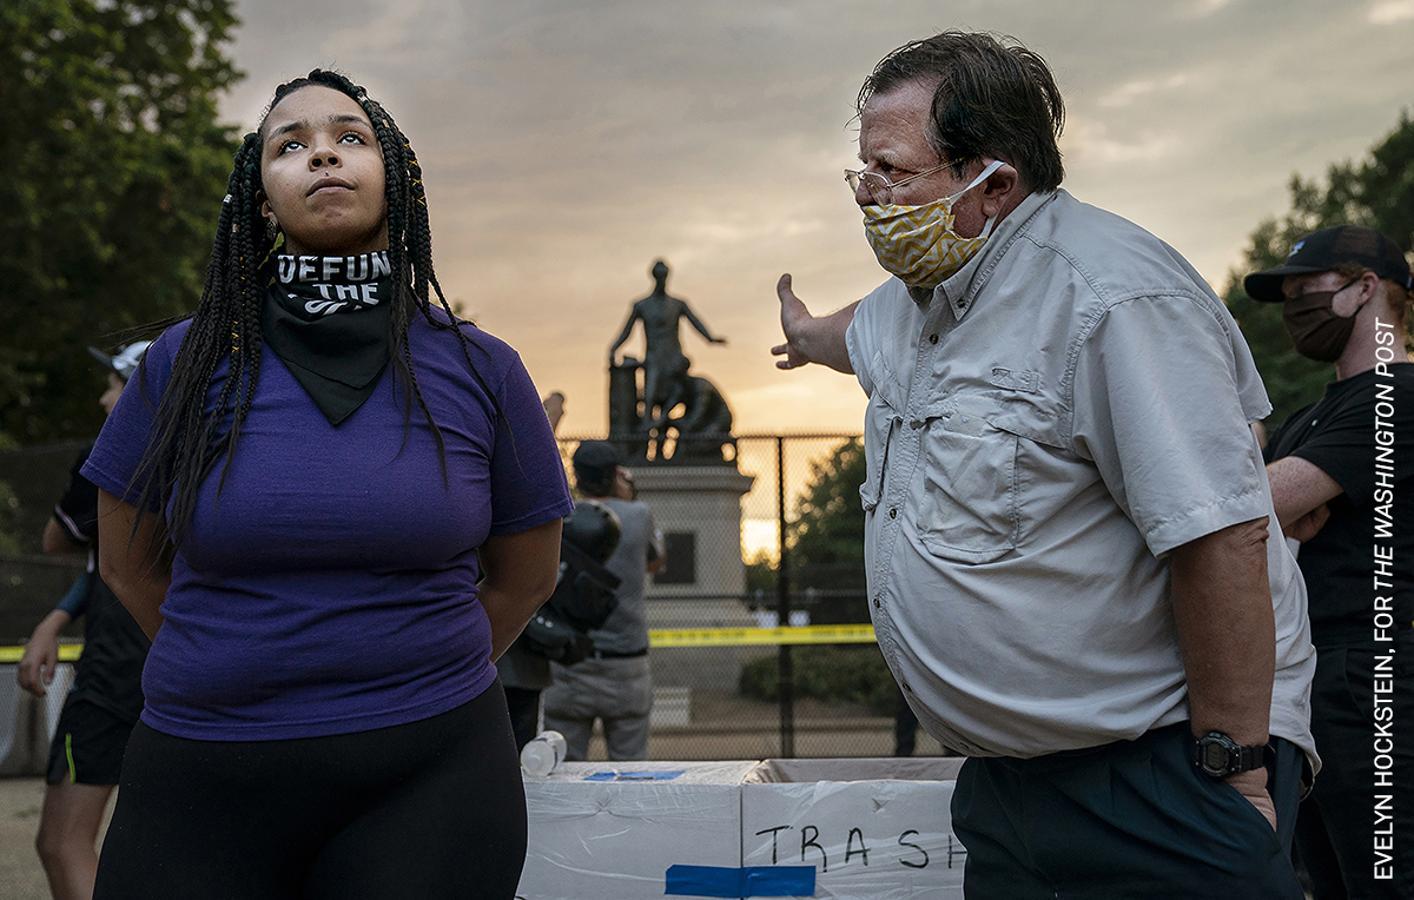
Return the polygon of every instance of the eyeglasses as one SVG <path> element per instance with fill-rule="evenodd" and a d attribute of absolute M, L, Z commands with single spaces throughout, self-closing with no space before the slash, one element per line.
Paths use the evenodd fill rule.
<path fill-rule="evenodd" d="M 889 205 L 893 203 L 893 191 L 915 180 L 947 168 L 950 164 L 945 162 L 931 168 L 911 175 L 896 182 L 881 174 L 862 170 L 844 170 L 844 178 L 853 193 L 857 193 L 861 183 L 865 186 L 866 192 L 874 203 L 880 205 Z"/>

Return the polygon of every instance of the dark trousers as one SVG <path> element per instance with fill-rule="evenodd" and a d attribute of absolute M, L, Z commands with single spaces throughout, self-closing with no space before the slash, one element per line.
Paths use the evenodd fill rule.
<path fill-rule="evenodd" d="M 1414 898 L 1414 641 L 1404 640 L 1394 655 L 1393 755 L 1395 788 L 1377 790 L 1393 795 L 1392 820 L 1382 826 L 1391 830 L 1393 846 L 1384 850 L 1389 856 L 1388 879 L 1377 879 L 1374 747 L 1375 730 L 1373 686 L 1375 651 L 1367 647 L 1331 647 L 1318 649 L 1317 667 L 1312 690 L 1312 729 L 1323 764 L 1312 794 L 1301 804 L 1296 835 L 1296 851 L 1310 876 L 1315 900 Z"/>
<path fill-rule="evenodd" d="M 960 771 L 952 804 L 953 829 L 967 850 L 964 885 L 969 900 L 1057 900 L 1111 900 L 1115 898 L 1261 898 L 1265 900 L 1302 900 L 1303 894 L 1289 858 L 1303 766 L 1301 751 L 1288 741 L 1275 739 L 1276 762 L 1267 784 L 1277 809 L 1277 830 L 1231 785 L 1206 777 L 1192 766 L 1189 724 L 1181 723 L 1149 732 L 1136 740 L 1025 760 L 1002 758 L 969 758 Z"/>
<path fill-rule="evenodd" d="M 231 900 L 383 900 L 388 897 L 511 900 L 518 885 L 527 845 L 525 800 L 503 695 L 493 687 L 459 708 L 424 720 L 360 733 L 304 739 L 230 742 L 189 740 L 166 735 L 138 723 L 127 748 L 117 806 L 102 849 L 95 893 L 96 900 L 191 900 L 198 897 Z"/>
<path fill-rule="evenodd" d="M 536 737 L 540 718 L 540 701 L 541 691 L 537 689 L 516 688 L 507 686 L 504 690 L 513 733 L 517 750 L 523 749 L 525 745 Z"/>
<path fill-rule="evenodd" d="M 917 734 L 920 724 L 916 715 L 908 704 L 901 690 L 898 693 L 894 725 L 894 749 L 893 756 L 898 757 L 911 757 L 915 752 L 916 748 Z"/>

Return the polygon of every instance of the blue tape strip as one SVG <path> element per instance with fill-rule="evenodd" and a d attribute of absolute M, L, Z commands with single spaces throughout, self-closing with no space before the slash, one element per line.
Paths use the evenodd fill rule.
<path fill-rule="evenodd" d="M 619 771 L 612 770 L 593 773 L 583 778 L 584 781 L 595 782 L 626 782 L 649 781 L 667 781 L 674 780 L 684 775 L 686 770 L 630 771 Z"/>
<path fill-rule="evenodd" d="M 816 870 L 815 866 L 757 866 L 741 868 L 742 878 L 745 888 L 742 893 L 741 897 L 774 897 L 799 896 L 810 897 L 815 895 Z"/>
<path fill-rule="evenodd" d="M 683 865 L 674 865 L 667 869 L 665 877 L 665 895 L 729 898 L 776 897 L 809 897 L 815 894 L 816 869 L 812 866 L 760 866 L 735 868 Z"/>

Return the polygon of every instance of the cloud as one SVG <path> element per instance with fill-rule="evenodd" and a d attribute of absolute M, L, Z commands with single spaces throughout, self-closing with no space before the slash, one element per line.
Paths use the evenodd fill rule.
<path fill-rule="evenodd" d="M 419 22 L 424 23 L 430 18 L 442 18 L 448 12 L 445 8 L 431 9 L 425 0 L 401 0 L 401 2 L 383 5 L 374 15 L 353 17 L 357 23 L 333 28 L 319 45 L 321 53 L 330 58 L 348 62 L 385 55 L 403 55 L 414 51 L 419 38 Z"/>
<path fill-rule="evenodd" d="M 1196 18 L 1201 18 L 1210 16 L 1229 6 L 1232 0 L 1193 0 L 1187 10 L 1188 14 Z"/>
<path fill-rule="evenodd" d="M 1372 5 L 1367 14 L 1367 18 L 1370 23 L 1380 25 L 1389 24 L 1414 19 L 1414 0 L 1383 0 Z"/>
<path fill-rule="evenodd" d="M 1063 145 L 1067 158 L 1081 165 L 1111 165 L 1123 163 L 1152 163 L 1161 161 L 1172 154 L 1179 145 L 1177 136 L 1168 132 L 1149 130 L 1121 137 L 1112 136 L 1110 126 L 1103 121 L 1072 116 L 1068 124 Z"/>
<path fill-rule="evenodd" d="M 1325 0 L 1201 0 L 1116 7 L 1111 0 L 1042 4 L 1029 0 L 901 0 L 884 15 L 844 0 L 724 0 L 711 4 L 631 0 L 568 4 L 558 1 L 423 0 L 404 5 L 373 0 L 238 0 L 237 64 L 250 74 L 222 104 L 227 117 L 248 129 L 278 81 L 318 65 L 338 64 L 390 109 L 419 152 L 430 197 L 438 275 L 447 292 L 520 350 L 538 384 L 569 393 L 568 430 L 593 431 L 605 427 L 604 354 L 634 299 L 650 289 L 646 268 L 659 255 L 674 267 L 669 290 L 690 300 L 706 322 L 732 339 L 728 347 L 706 347 L 692 334 L 683 341 L 698 370 L 722 386 L 744 429 L 860 427 L 859 392 L 838 375 L 774 370 L 767 350 L 779 333 L 773 285 L 781 271 L 793 272 L 798 292 L 814 310 L 828 311 L 860 298 L 882 280 L 839 172 L 854 160 L 853 101 L 863 77 L 889 49 L 947 26 L 1012 34 L 1043 55 L 1055 70 L 1070 115 L 1063 145 L 1070 190 L 1156 231 L 1213 280 L 1223 276 L 1258 219 L 1284 208 L 1290 172 L 1319 175 L 1328 163 L 1359 154 L 1394 123 L 1409 88 L 1387 74 L 1407 66 L 1412 0 L 1373 0 L 1350 11 Z M 1355 56 L 1330 54 L 1330 46 L 1361 47 Z"/>
<path fill-rule="evenodd" d="M 1127 106 L 1136 100 L 1147 97 L 1156 93 L 1176 90 L 1192 83 L 1194 79 L 1192 74 L 1187 72 L 1178 72 L 1161 79 L 1149 78 L 1142 78 L 1127 82 L 1114 89 L 1097 100 L 1097 105 L 1104 108 L 1115 108 Z"/>

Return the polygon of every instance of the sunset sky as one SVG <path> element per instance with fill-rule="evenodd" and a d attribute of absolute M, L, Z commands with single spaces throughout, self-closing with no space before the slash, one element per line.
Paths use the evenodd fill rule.
<path fill-rule="evenodd" d="M 777 372 L 767 351 L 779 336 L 774 284 L 781 271 L 793 272 L 797 293 L 818 312 L 856 300 L 883 280 L 840 172 L 856 155 L 853 101 L 861 81 L 880 57 L 907 40 L 952 27 L 1012 34 L 1050 61 L 1067 102 L 1066 186 L 1075 196 L 1130 218 L 1175 245 L 1220 290 L 1256 222 L 1285 208 L 1290 174 L 1320 175 L 1329 163 L 1361 155 L 1414 101 L 1414 0 L 1095 2 L 832 3 L 828 2 L 484 2 L 353 0 L 242 0 L 233 57 L 248 76 L 225 100 L 222 112 L 238 128 L 253 128 L 276 83 L 321 64 L 346 71 L 386 105 L 411 139 L 425 168 L 439 278 L 463 312 L 519 349 L 540 388 L 569 395 L 564 433 L 593 433 L 606 428 L 606 351 L 634 300 L 651 290 L 648 267 L 660 255 L 673 267 L 670 289 L 731 343 L 713 348 L 684 330 L 686 354 L 728 395 L 741 432 L 859 430 L 864 398 L 852 380 L 823 371 Z"/>

